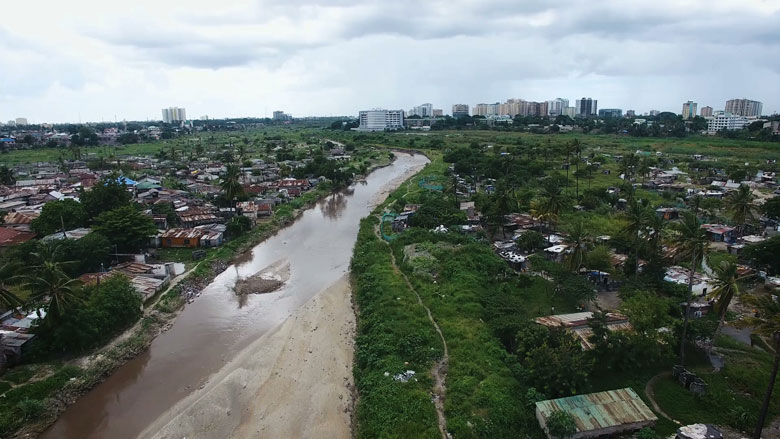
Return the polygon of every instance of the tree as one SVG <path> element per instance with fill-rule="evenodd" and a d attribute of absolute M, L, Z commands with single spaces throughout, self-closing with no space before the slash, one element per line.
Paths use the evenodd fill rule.
<path fill-rule="evenodd" d="M 2 305 L 6 308 L 14 308 L 22 304 L 21 299 L 9 290 L 8 286 L 4 283 L 12 277 L 11 263 L 5 262 L 0 265 L 0 305 Z"/>
<path fill-rule="evenodd" d="M 233 164 L 227 164 L 226 171 L 220 183 L 220 187 L 224 197 L 230 205 L 233 205 L 236 199 L 244 195 L 244 190 L 239 181 L 240 175 L 240 171 L 237 165 Z"/>
<path fill-rule="evenodd" d="M 127 251 L 136 251 L 145 246 L 149 238 L 157 233 L 157 229 L 152 218 L 145 215 L 133 206 L 127 205 L 113 210 L 102 213 L 95 218 L 93 230 L 107 237 L 110 242 L 118 247 L 118 250 Z"/>
<path fill-rule="evenodd" d="M 744 227 L 747 223 L 751 223 L 755 222 L 755 208 L 753 204 L 755 197 L 750 187 L 746 185 L 741 185 L 739 189 L 729 194 L 725 201 L 727 211 L 730 215 L 732 221 L 737 227 L 741 235 L 744 231 Z"/>
<path fill-rule="evenodd" d="M 72 199 L 64 199 L 46 203 L 43 208 L 39 217 L 34 219 L 31 223 L 31 229 L 39 235 L 44 236 L 63 231 L 85 226 L 87 223 L 87 215 L 82 204 Z"/>
<path fill-rule="evenodd" d="M 780 220 L 780 197 L 773 197 L 765 202 L 761 207 L 761 210 L 768 218 L 776 220 Z"/>
<path fill-rule="evenodd" d="M 79 196 L 80 201 L 86 213 L 89 220 L 92 221 L 99 215 L 104 212 L 116 209 L 120 207 L 129 205 L 133 195 L 127 191 L 127 187 L 124 182 L 120 182 L 116 176 L 110 176 L 104 178 L 98 182 L 88 191 L 82 191 Z"/>
<path fill-rule="evenodd" d="M 62 262 L 58 261 L 58 246 L 52 247 L 44 247 L 41 252 L 31 255 L 35 263 L 30 269 L 30 273 L 24 276 L 26 286 L 30 289 L 31 293 L 29 301 L 37 306 L 43 305 L 47 312 L 44 322 L 54 327 L 64 314 L 73 306 L 82 302 L 77 293 L 79 282 L 75 279 L 70 278 L 64 271 L 64 266 L 69 265 L 70 261 Z"/>
<path fill-rule="evenodd" d="M 635 279 L 638 275 L 639 267 L 639 257 L 641 242 L 643 235 L 646 231 L 647 225 L 653 213 L 648 207 L 633 199 L 625 213 L 625 218 L 627 221 L 626 230 L 633 242 L 633 250 L 635 260 L 634 271 Z"/>
<path fill-rule="evenodd" d="M 49 351 L 61 351 L 78 352 L 98 346 L 109 339 L 119 331 L 135 323 L 142 314 L 141 308 L 142 300 L 126 276 L 119 274 L 102 279 L 98 285 L 85 286 L 79 290 L 79 294 L 83 301 L 81 306 L 72 308 L 67 314 L 63 316 L 55 327 L 46 327 L 40 332 L 41 340 Z"/>
<path fill-rule="evenodd" d="M 564 208 L 565 200 L 559 185 L 551 179 L 547 179 L 544 183 L 539 197 L 532 204 L 532 210 L 537 217 L 548 223 L 548 227 L 552 228 L 557 221 L 560 213 Z"/>
<path fill-rule="evenodd" d="M 0 184 L 7 185 L 14 185 L 16 181 L 14 177 L 13 170 L 4 165 L 0 167 Z"/>
<path fill-rule="evenodd" d="M 556 410 L 549 415 L 546 421 L 547 430 L 553 438 L 567 438 L 573 436 L 577 431 L 576 423 L 572 415 L 566 411 Z"/>
<path fill-rule="evenodd" d="M 666 299 L 646 291 L 637 291 L 629 297 L 624 300 L 620 307 L 621 312 L 626 315 L 631 323 L 633 328 L 637 333 L 649 336 L 657 334 L 658 329 L 667 325 L 670 319 L 669 315 L 670 305 L 669 299 Z"/>
<path fill-rule="evenodd" d="M 549 328 L 535 324 L 529 323 L 517 333 L 515 343 L 517 347 L 514 352 L 522 367 L 522 374 L 528 383 L 532 386 L 542 390 L 548 396 L 555 397 L 575 394 L 587 388 L 587 379 L 593 367 L 593 363 L 583 352 L 580 342 L 569 332 L 562 328 Z"/>
<path fill-rule="evenodd" d="M 780 273 L 780 260 L 777 256 L 780 252 L 780 234 L 757 244 L 746 246 L 743 252 L 744 257 L 752 262 L 756 266 L 766 270 L 771 276 Z"/>
<path fill-rule="evenodd" d="M 247 216 L 239 215 L 234 217 L 228 222 L 226 230 L 228 234 L 233 237 L 238 236 L 251 229 L 251 221 Z"/>
<path fill-rule="evenodd" d="M 761 435 L 768 411 L 770 402 L 778 371 L 778 366 L 780 366 L 780 303 L 770 295 L 757 296 L 749 295 L 744 295 L 742 302 L 755 308 L 757 311 L 756 315 L 743 318 L 738 324 L 739 326 L 752 328 L 752 333 L 771 338 L 774 355 L 773 366 L 754 435 L 754 439 L 761 439 Z"/>
<path fill-rule="evenodd" d="M 740 294 L 738 282 L 744 279 L 744 277 L 739 277 L 737 273 L 737 264 L 733 261 L 722 261 L 721 264 L 714 268 L 713 289 L 708 295 L 708 299 L 716 301 L 716 310 L 718 314 L 718 325 L 713 338 L 713 343 L 722 328 L 728 308 L 732 299 Z"/>
<path fill-rule="evenodd" d="M 681 222 L 675 224 L 673 241 L 677 248 L 676 254 L 678 259 L 690 259 L 690 271 L 688 285 L 688 291 L 680 347 L 679 364 L 684 367 L 685 355 L 685 348 L 687 335 L 690 310 L 690 306 L 693 299 L 693 282 L 696 270 L 700 265 L 705 256 L 709 251 L 709 243 L 707 235 L 695 213 L 691 212 L 685 212 Z"/>
<path fill-rule="evenodd" d="M 586 258 L 588 249 L 588 241 L 589 236 L 585 230 L 584 224 L 582 220 L 576 220 L 568 230 L 569 234 L 567 241 L 570 252 L 567 257 L 567 264 L 569 269 L 573 272 L 577 273 L 579 269 L 583 264 Z"/>

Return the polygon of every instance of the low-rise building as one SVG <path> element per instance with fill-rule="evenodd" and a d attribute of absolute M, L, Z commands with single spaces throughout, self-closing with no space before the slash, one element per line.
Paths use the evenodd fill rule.
<path fill-rule="evenodd" d="M 658 419 L 633 389 L 628 388 L 573 396 L 536 402 L 536 416 L 540 425 L 547 435 L 552 438 L 547 425 L 547 421 L 553 413 L 561 411 L 569 414 L 573 419 L 576 426 L 576 432 L 569 438 L 574 439 L 580 439 L 611 436 L 634 431 L 653 425 Z"/>

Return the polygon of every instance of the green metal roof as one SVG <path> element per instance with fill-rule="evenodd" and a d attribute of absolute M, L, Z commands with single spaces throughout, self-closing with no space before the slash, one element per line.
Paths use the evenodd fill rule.
<path fill-rule="evenodd" d="M 542 401 L 536 403 L 536 408 L 546 420 L 550 414 L 556 411 L 566 411 L 574 418 L 578 431 L 582 432 L 641 422 L 656 421 L 657 418 L 650 409 L 631 388 L 620 389 Z"/>

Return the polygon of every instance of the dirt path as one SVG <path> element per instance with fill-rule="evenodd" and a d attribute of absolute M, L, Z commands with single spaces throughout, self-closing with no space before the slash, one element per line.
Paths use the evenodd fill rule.
<path fill-rule="evenodd" d="M 674 419 L 663 411 L 657 403 L 654 398 L 653 387 L 659 379 L 666 378 L 670 376 L 672 372 L 663 372 L 655 376 L 650 379 L 645 386 L 644 392 L 651 404 L 655 412 L 673 422 L 681 426 L 684 424 Z"/>
<path fill-rule="evenodd" d="M 430 321 L 441 340 L 443 347 L 443 355 L 441 359 L 435 363 L 431 371 L 433 377 L 435 382 L 432 396 L 437 415 L 439 429 L 443 439 L 448 439 L 449 435 L 447 432 L 446 419 L 444 409 L 444 403 L 446 395 L 446 378 L 449 358 L 446 340 L 439 326 L 434 319 L 430 310 L 423 302 L 421 297 L 413 286 L 404 272 L 398 267 L 395 256 L 389 244 L 382 238 L 378 225 L 374 227 L 374 232 L 377 238 L 388 246 L 394 271 L 402 276 L 408 288 L 413 292 L 417 299 L 419 305 L 424 308 Z"/>

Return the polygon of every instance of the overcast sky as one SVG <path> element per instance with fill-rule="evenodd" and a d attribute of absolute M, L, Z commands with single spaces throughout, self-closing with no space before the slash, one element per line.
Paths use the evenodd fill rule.
<path fill-rule="evenodd" d="M 745 97 L 764 102 L 764 114 L 780 111 L 780 0 L 673 0 L 635 1 L 567 0 L 396 0 L 392 1 L 236 0 L 135 0 L 127 2 L 100 0 L 21 0 L 4 2 L 0 36 L 0 121 L 23 116 L 34 122 L 161 119 L 161 107 L 185 106 L 189 118 L 209 117 L 269 116 L 274 109 L 298 115 L 357 115 L 358 110 L 377 107 L 406 109 L 427 101 L 449 113 L 453 103 L 503 102 L 507 98 L 542 100 L 564 97 L 573 101 L 585 95 L 597 99 L 599 108 L 635 109 L 639 113 L 655 109 L 680 112 L 682 103 L 689 99 L 719 110 L 728 98 Z"/>

